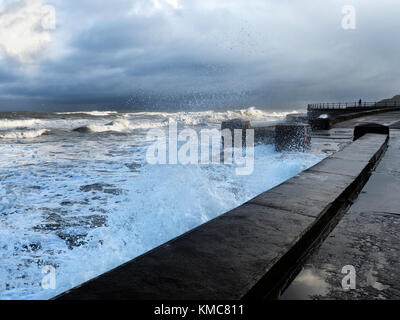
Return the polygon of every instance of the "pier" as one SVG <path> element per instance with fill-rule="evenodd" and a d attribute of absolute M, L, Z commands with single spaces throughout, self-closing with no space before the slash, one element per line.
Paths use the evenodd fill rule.
<path fill-rule="evenodd" d="M 313 130 L 311 145 L 329 141 L 340 145 L 340 150 L 309 169 L 238 207 L 102 275 L 60 295 L 55 299 L 188 299 L 227 300 L 276 299 L 284 293 L 288 299 L 299 297 L 309 299 L 308 285 L 300 283 L 298 272 L 304 272 L 303 266 L 314 265 L 324 273 L 327 262 L 333 266 L 324 280 L 332 285 L 321 298 L 378 298 L 382 296 L 390 298 L 400 298 L 400 288 L 396 260 L 400 255 L 400 216 L 398 199 L 400 176 L 400 111 L 389 111 L 386 107 L 379 112 L 374 109 L 358 111 L 358 117 L 335 123 L 327 130 Z M 341 288 L 342 267 L 353 263 L 361 273 L 360 290 L 345 292 Z M 368 132 L 368 125 L 363 130 L 363 135 L 353 142 L 354 128 L 371 123 L 376 123 L 390 128 L 390 134 L 384 133 Z M 258 126 L 271 134 L 272 128 Z M 366 275 L 371 272 L 374 282 Z"/>
<path fill-rule="evenodd" d="M 308 121 L 313 130 L 328 130 L 338 123 L 365 116 L 400 110 L 400 100 L 395 99 L 396 97 L 392 99 L 388 99 L 377 102 L 363 102 L 359 103 L 355 102 L 337 103 L 327 103 L 309 104 L 307 108 L 307 113 Z"/>

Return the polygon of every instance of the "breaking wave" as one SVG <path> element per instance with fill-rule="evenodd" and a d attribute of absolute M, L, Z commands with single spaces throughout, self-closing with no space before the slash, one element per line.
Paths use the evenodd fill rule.
<path fill-rule="evenodd" d="M 4 120 L 0 120 L 0 130 L 15 128 L 27 128 L 34 127 L 40 124 L 42 121 L 38 119 L 17 120 L 2 119 Z"/>
<path fill-rule="evenodd" d="M 162 127 L 169 125 L 167 121 L 160 122 L 160 123 L 152 121 L 137 121 L 135 122 L 124 119 L 120 120 L 116 120 L 105 124 L 94 124 L 81 127 L 74 129 L 74 131 L 85 132 L 118 132 L 123 133 L 132 131 L 138 129 L 146 129 Z"/>
<path fill-rule="evenodd" d="M 97 117 L 113 115 L 118 114 L 118 112 L 116 111 L 80 111 L 77 111 L 73 112 L 58 112 L 55 114 L 62 115 L 76 115 L 83 114 L 93 116 L 97 116 Z"/>
<path fill-rule="evenodd" d="M 129 133 L 135 130 L 142 129 L 149 129 L 166 127 L 171 121 L 185 126 L 216 125 L 224 121 L 239 118 L 252 121 L 262 121 L 271 122 L 283 120 L 289 114 L 297 111 L 283 112 L 272 112 L 259 109 L 252 107 L 246 109 L 222 111 L 218 112 L 212 111 L 186 112 L 149 112 L 119 113 L 115 111 L 64 112 L 51 114 L 51 118 L 41 119 L 34 118 L 30 119 L 4 119 L 0 120 L 0 131 L 8 131 L 14 129 L 13 132 L 8 132 L 0 136 L 2 139 L 25 138 L 32 138 L 41 136 L 47 130 L 75 131 L 87 133 L 112 132 L 123 133 Z M 95 118 L 86 117 L 88 115 L 97 117 Z"/>
<path fill-rule="evenodd" d="M 29 119 L 24 112 L 19 120 L 15 114 L 10 114 L 10 119 L 0 119 L 0 249 L 0 299 L 47 299 L 56 295 L 115 267 L 241 204 L 317 163 L 322 158 L 305 153 L 277 153 L 273 145 L 255 146 L 254 173 L 248 176 L 236 176 L 236 165 L 149 165 L 146 159 L 147 139 L 140 130 L 167 126 L 171 121 L 197 129 L 218 127 L 222 121 L 241 117 L 252 121 L 276 121 L 284 119 L 289 112 L 270 112 L 252 108 L 229 111 L 108 113 L 94 118 L 84 114 L 74 115 L 52 113 Z M 43 278 L 42 269 L 46 264 L 56 267 L 56 289 L 45 290 L 40 285 Z M 129 134 L 80 135 L 74 132 L 121 132 Z M 38 143 L 33 139 L 46 134 Z M 21 143 L 16 140 L 32 138 Z"/>
<path fill-rule="evenodd" d="M 42 136 L 42 135 L 47 133 L 50 131 L 45 129 L 40 129 L 38 130 L 16 131 L 11 131 L 4 133 L 0 133 L 0 139 L 31 139 Z"/>
<path fill-rule="evenodd" d="M 246 120 L 263 121 L 275 121 L 282 120 L 289 114 L 295 113 L 299 111 L 290 111 L 274 112 L 258 109 L 254 107 L 249 107 L 251 108 L 229 111 L 231 110 L 218 112 L 214 111 L 186 112 L 177 112 L 173 113 L 161 112 L 154 112 L 130 113 L 126 114 L 125 117 L 140 116 L 150 116 L 160 118 L 168 119 L 188 125 L 201 125 L 211 123 L 217 123 L 228 120 L 239 118 Z"/>

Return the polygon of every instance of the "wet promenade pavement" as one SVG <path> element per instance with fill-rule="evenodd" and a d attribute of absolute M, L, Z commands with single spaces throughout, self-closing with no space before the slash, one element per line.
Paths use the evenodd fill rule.
<path fill-rule="evenodd" d="M 356 119 L 338 124 L 332 130 L 353 128 L 356 124 L 372 122 L 388 125 L 391 129 L 388 149 L 360 194 L 353 204 L 343 216 L 336 227 L 322 244 L 306 261 L 302 270 L 280 298 L 283 299 L 400 299 L 400 293 L 400 148 L 400 112 L 393 112 Z M 350 278 L 349 271 L 352 267 L 356 277 Z M 354 284 L 353 289 L 343 289 L 350 284 Z"/>

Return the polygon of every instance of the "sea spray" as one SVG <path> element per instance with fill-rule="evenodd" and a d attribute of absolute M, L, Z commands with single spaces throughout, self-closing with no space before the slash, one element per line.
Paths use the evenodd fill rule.
<path fill-rule="evenodd" d="M 237 117 L 240 111 L 213 113 L 205 112 L 156 114 L 114 113 L 102 116 L 82 115 L 59 115 L 49 114 L 46 119 L 25 119 L 25 130 L 9 127 L 3 129 L 20 131 L 56 128 L 55 133 L 24 140 L 20 143 L 11 139 L 0 139 L 0 284 L 0 299 L 46 299 L 82 283 L 226 212 L 282 182 L 318 162 L 321 158 L 305 153 L 277 153 L 272 145 L 255 146 L 254 163 L 254 172 L 247 176 L 238 176 L 235 171 L 238 166 L 225 164 L 149 165 L 145 157 L 146 151 L 151 142 L 146 139 L 148 128 L 157 124 L 169 123 L 170 118 L 174 119 L 180 128 L 193 128 L 199 131 L 203 128 L 219 128 L 220 118 Z M 83 125 L 103 125 L 125 119 L 131 124 L 148 122 L 147 128 L 129 129 L 123 135 L 110 132 L 74 133 L 73 129 Z M 42 270 L 51 270 L 50 266 L 55 267 L 56 289 L 45 289 L 40 285 L 47 274 Z M 270 117 L 267 111 L 248 110 L 254 120 L 275 121 L 278 117 Z M 167 130 L 167 126 L 162 125 L 161 130 Z"/>

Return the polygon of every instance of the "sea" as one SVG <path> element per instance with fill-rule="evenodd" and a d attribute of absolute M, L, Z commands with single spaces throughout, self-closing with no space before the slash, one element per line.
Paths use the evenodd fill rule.
<path fill-rule="evenodd" d="M 284 120 L 287 115 L 296 111 L 268 111 L 251 107 L 239 110 L 211 111 L 147 112 L 91 111 L 63 112 L 0 112 L 0 299 L 49 299 L 124 263 L 242 204 L 260 193 L 272 188 L 322 160 L 323 156 L 309 153 L 277 153 L 273 145 L 256 145 L 254 155 L 254 170 L 252 174 L 243 176 L 237 174 L 235 164 L 149 164 L 145 154 L 152 142 L 148 135 L 150 129 L 168 130 L 170 122 L 176 123 L 180 129 L 189 128 L 198 131 L 205 129 L 219 129 L 222 121 L 237 118 L 274 123 Z M 53 282 L 47 282 L 51 272 Z"/>

